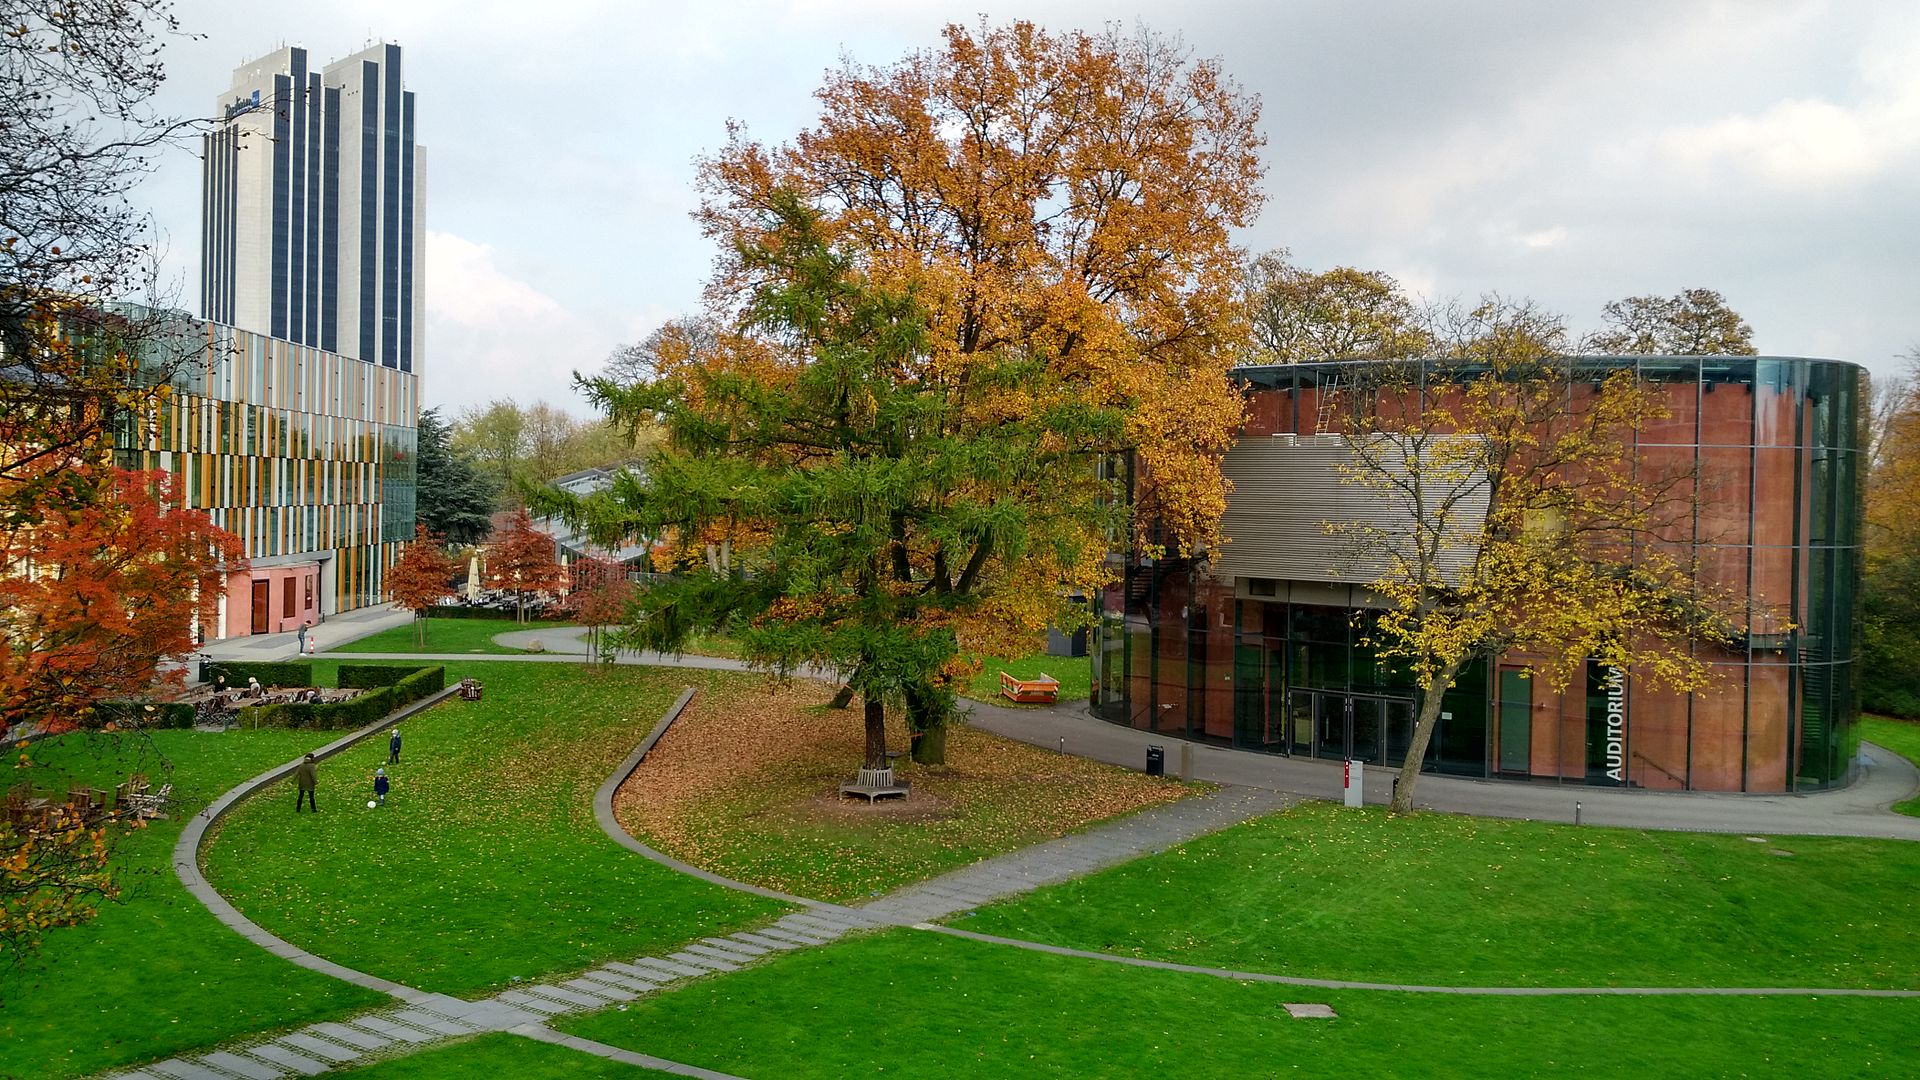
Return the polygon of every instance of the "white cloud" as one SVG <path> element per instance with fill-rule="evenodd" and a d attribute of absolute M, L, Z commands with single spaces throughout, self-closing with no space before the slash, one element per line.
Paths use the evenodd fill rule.
<path fill-rule="evenodd" d="M 1557 225 L 1545 229 L 1515 234 L 1514 239 L 1521 247 L 1533 250 L 1541 250 L 1554 247 L 1563 242 L 1568 237 L 1568 228 Z"/>
<path fill-rule="evenodd" d="M 451 412 L 507 396 L 528 404 L 539 399 L 582 413 L 587 407 L 572 391 L 572 371 L 593 371 L 617 344 L 636 339 L 665 315 L 654 311 L 613 315 L 574 307 L 508 273 L 494 247 L 448 233 L 428 231 L 426 249 L 426 405 L 446 405 Z"/>

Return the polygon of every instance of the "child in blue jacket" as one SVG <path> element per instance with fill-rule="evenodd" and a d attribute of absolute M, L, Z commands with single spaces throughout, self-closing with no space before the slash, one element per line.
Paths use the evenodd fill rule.
<path fill-rule="evenodd" d="M 383 804 L 390 788 L 389 778 L 385 775 L 384 768 L 377 768 L 374 780 L 374 789 L 378 802 Z"/>

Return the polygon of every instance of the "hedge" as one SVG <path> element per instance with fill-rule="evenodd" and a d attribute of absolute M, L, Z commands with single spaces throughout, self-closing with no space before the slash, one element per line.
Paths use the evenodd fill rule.
<path fill-rule="evenodd" d="M 148 702 L 124 701 L 101 701 L 94 706 L 93 714 L 96 721 L 103 725 L 109 722 L 152 729 L 184 729 L 193 727 L 196 716 L 195 705 L 185 702 Z"/>
<path fill-rule="evenodd" d="M 445 674 L 443 666 L 415 668 L 391 668 L 403 676 L 389 685 L 376 686 L 347 701 L 321 704 L 295 703 L 256 706 L 240 709 L 241 726 L 336 729 L 361 727 L 374 722 L 396 710 L 445 689 Z"/>
<path fill-rule="evenodd" d="M 341 688 L 375 688 L 394 685 L 422 668 L 381 664 L 342 664 L 338 667 L 335 685 Z"/>
<path fill-rule="evenodd" d="M 308 661 L 248 662 L 238 661 L 222 661 L 209 664 L 208 680 L 216 683 L 220 675 L 225 675 L 227 689 L 240 689 L 247 685 L 249 677 L 256 679 L 265 687 L 308 687 L 314 685 L 312 663 Z"/>

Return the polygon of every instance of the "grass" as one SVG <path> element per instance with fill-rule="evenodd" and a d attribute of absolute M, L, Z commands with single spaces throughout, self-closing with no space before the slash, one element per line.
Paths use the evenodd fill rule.
<path fill-rule="evenodd" d="M 429 619 L 425 645 L 416 645 L 415 627 L 410 623 L 331 647 L 323 651 L 339 654 L 372 653 L 490 654 L 524 654 L 527 650 L 498 645 L 492 640 L 495 635 L 524 630 L 562 629 L 572 624 L 537 623 L 523 626 L 507 620 Z"/>
<path fill-rule="evenodd" d="M 121 902 L 104 904 L 93 921 L 47 932 L 41 952 L 0 970 L 0 1077 L 64 1077 L 145 1061 L 253 1031 L 309 1022 L 388 1001 L 386 996 L 289 965 L 224 927 L 181 887 L 171 868 L 171 852 L 188 815 L 232 786 L 333 737 L 330 733 L 268 730 L 217 734 L 159 730 L 148 737 L 70 736 L 30 748 L 38 766 L 32 773 L 9 774 L 8 784 L 28 776 L 51 787 L 79 783 L 108 787 L 134 772 L 147 772 L 155 785 L 170 779 L 183 811 L 123 837 L 112 861 L 124 891 Z"/>
<path fill-rule="evenodd" d="M 1498 997 L 1316 990 L 1130 967 L 902 930 L 800 953 L 613 1011 L 554 1023 L 575 1034 L 682 1062 L 741 1075 L 791 1078 L 1004 1076 L 1240 1078 L 1277 1076 L 1418 1078 L 1479 1075 L 1884 1077 L 1909 1074 L 1916 1054 L 1915 1001 L 1853 998 Z M 1290 1020 L 1282 1002 L 1327 1002 L 1339 1015 L 1335 1020 Z"/>
<path fill-rule="evenodd" d="M 1920 988 L 1920 926 L 1912 918 L 1913 883 L 1920 879 L 1920 843 L 1798 836 L 1755 843 L 1743 836 L 1619 830 L 1426 814 L 1396 822 L 1382 812 L 1308 803 L 1097 874 L 985 909 L 956 923 L 966 929 L 1094 950 L 1285 975 L 1436 985 L 1551 986 L 1743 986 Z"/>
<path fill-rule="evenodd" d="M 1019 678 L 1033 678 L 1043 673 L 1060 681 L 1058 701 L 1084 703 L 1089 699 L 1091 683 L 1091 663 L 1088 657 L 1060 657 L 1037 653 L 1022 658 L 1005 660 L 988 657 L 980 658 L 983 666 L 963 692 L 964 696 L 1012 708 L 1038 707 L 1018 704 L 1001 696 L 1000 672 L 1005 671 Z"/>
<path fill-rule="evenodd" d="M 1920 767 L 1920 722 L 1868 715 L 1862 715 L 1858 724 L 1861 738 L 1892 750 Z M 1893 806 L 1893 811 L 1910 816 L 1920 816 L 1920 793 L 1916 796 Z"/>
<path fill-rule="evenodd" d="M 688 682 L 720 687 L 745 676 L 623 667 L 586 672 L 572 665 L 462 663 L 448 678 L 473 674 L 487 686 L 482 703 L 447 702 L 405 724 L 405 758 L 388 771 L 394 786 L 385 808 L 368 810 L 373 772 L 386 761 L 386 740 L 376 738 L 322 765 L 318 794 L 328 802 L 319 815 L 294 815 L 292 786 L 282 783 L 234 810 L 205 851 L 207 875 L 236 906 L 274 933 L 331 960 L 413 986 L 451 993 L 479 993 L 523 977 L 576 969 L 745 925 L 782 910 L 772 902 L 689 878 L 628 852 L 602 833 L 592 813 L 592 795 Z"/>
<path fill-rule="evenodd" d="M 863 758 L 860 711 L 824 708 L 833 688 L 803 681 L 773 692 L 757 680 L 737 683 L 695 700 L 622 792 L 616 804 L 624 825 L 657 848 L 726 876 L 809 897 L 843 903 L 862 900 L 993 855 L 1047 840 L 1102 820 L 1181 797 L 1188 789 L 1175 782 L 1019 744 L 957 723 L 949 729 L 945 767 L 899 764 L 914 787 L 909 797 L 868 804 L 838 793 Z M 896 719 L 889 730 L 889 746 L 905 747 L 905 731 Z"/>
<path fill-rule="evenodd" d="M 623 1078 L 663 1077 L 671 1074 L 615 1062 L 556 1045 L 506 1033 L 492 1033 L 447 1046 L 332 1074 L 354 1080 L 463 1080 L 470 1077 L 488 1075 L 506 1080 L 619 1080 Z"/>

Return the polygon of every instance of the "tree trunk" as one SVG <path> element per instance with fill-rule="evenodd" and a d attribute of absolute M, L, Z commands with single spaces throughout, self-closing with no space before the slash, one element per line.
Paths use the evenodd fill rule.
<path fill-rule="evenodd" d="M 1442 708 L 1444 693 L 1452 687 L 1464 662 L 1455 662 L 1442 669 L 1432 686 L 1424 689 L 1418 718 L 1406 756 L 1399 771 L 1389 811 L 1395 816 L 1411 814 L 1415 787 Z"/>
<path fill-rule="evenodd" d="M 415 625 L 416 648 L 424 648 L 426 640 L 426 618 L 423 612 L 416 612 Z"/>
<path fill-rule="evenodd" d="M 911 757 L 917 764 L 945 765 L 947 709 L 941 707 L 942 696 L 931 687 L 916 687 L 909 690 L 906 697 L 908 729 L 911 735 Z"/>
<path fill-rule="evenodd" d="M 884 723 L 884 706 L 881 700 L 869 695 L 864 700 L 865 742 L 865 766 L 869 768 L 884 768 L 886 764 L 886 739 Z"/>

